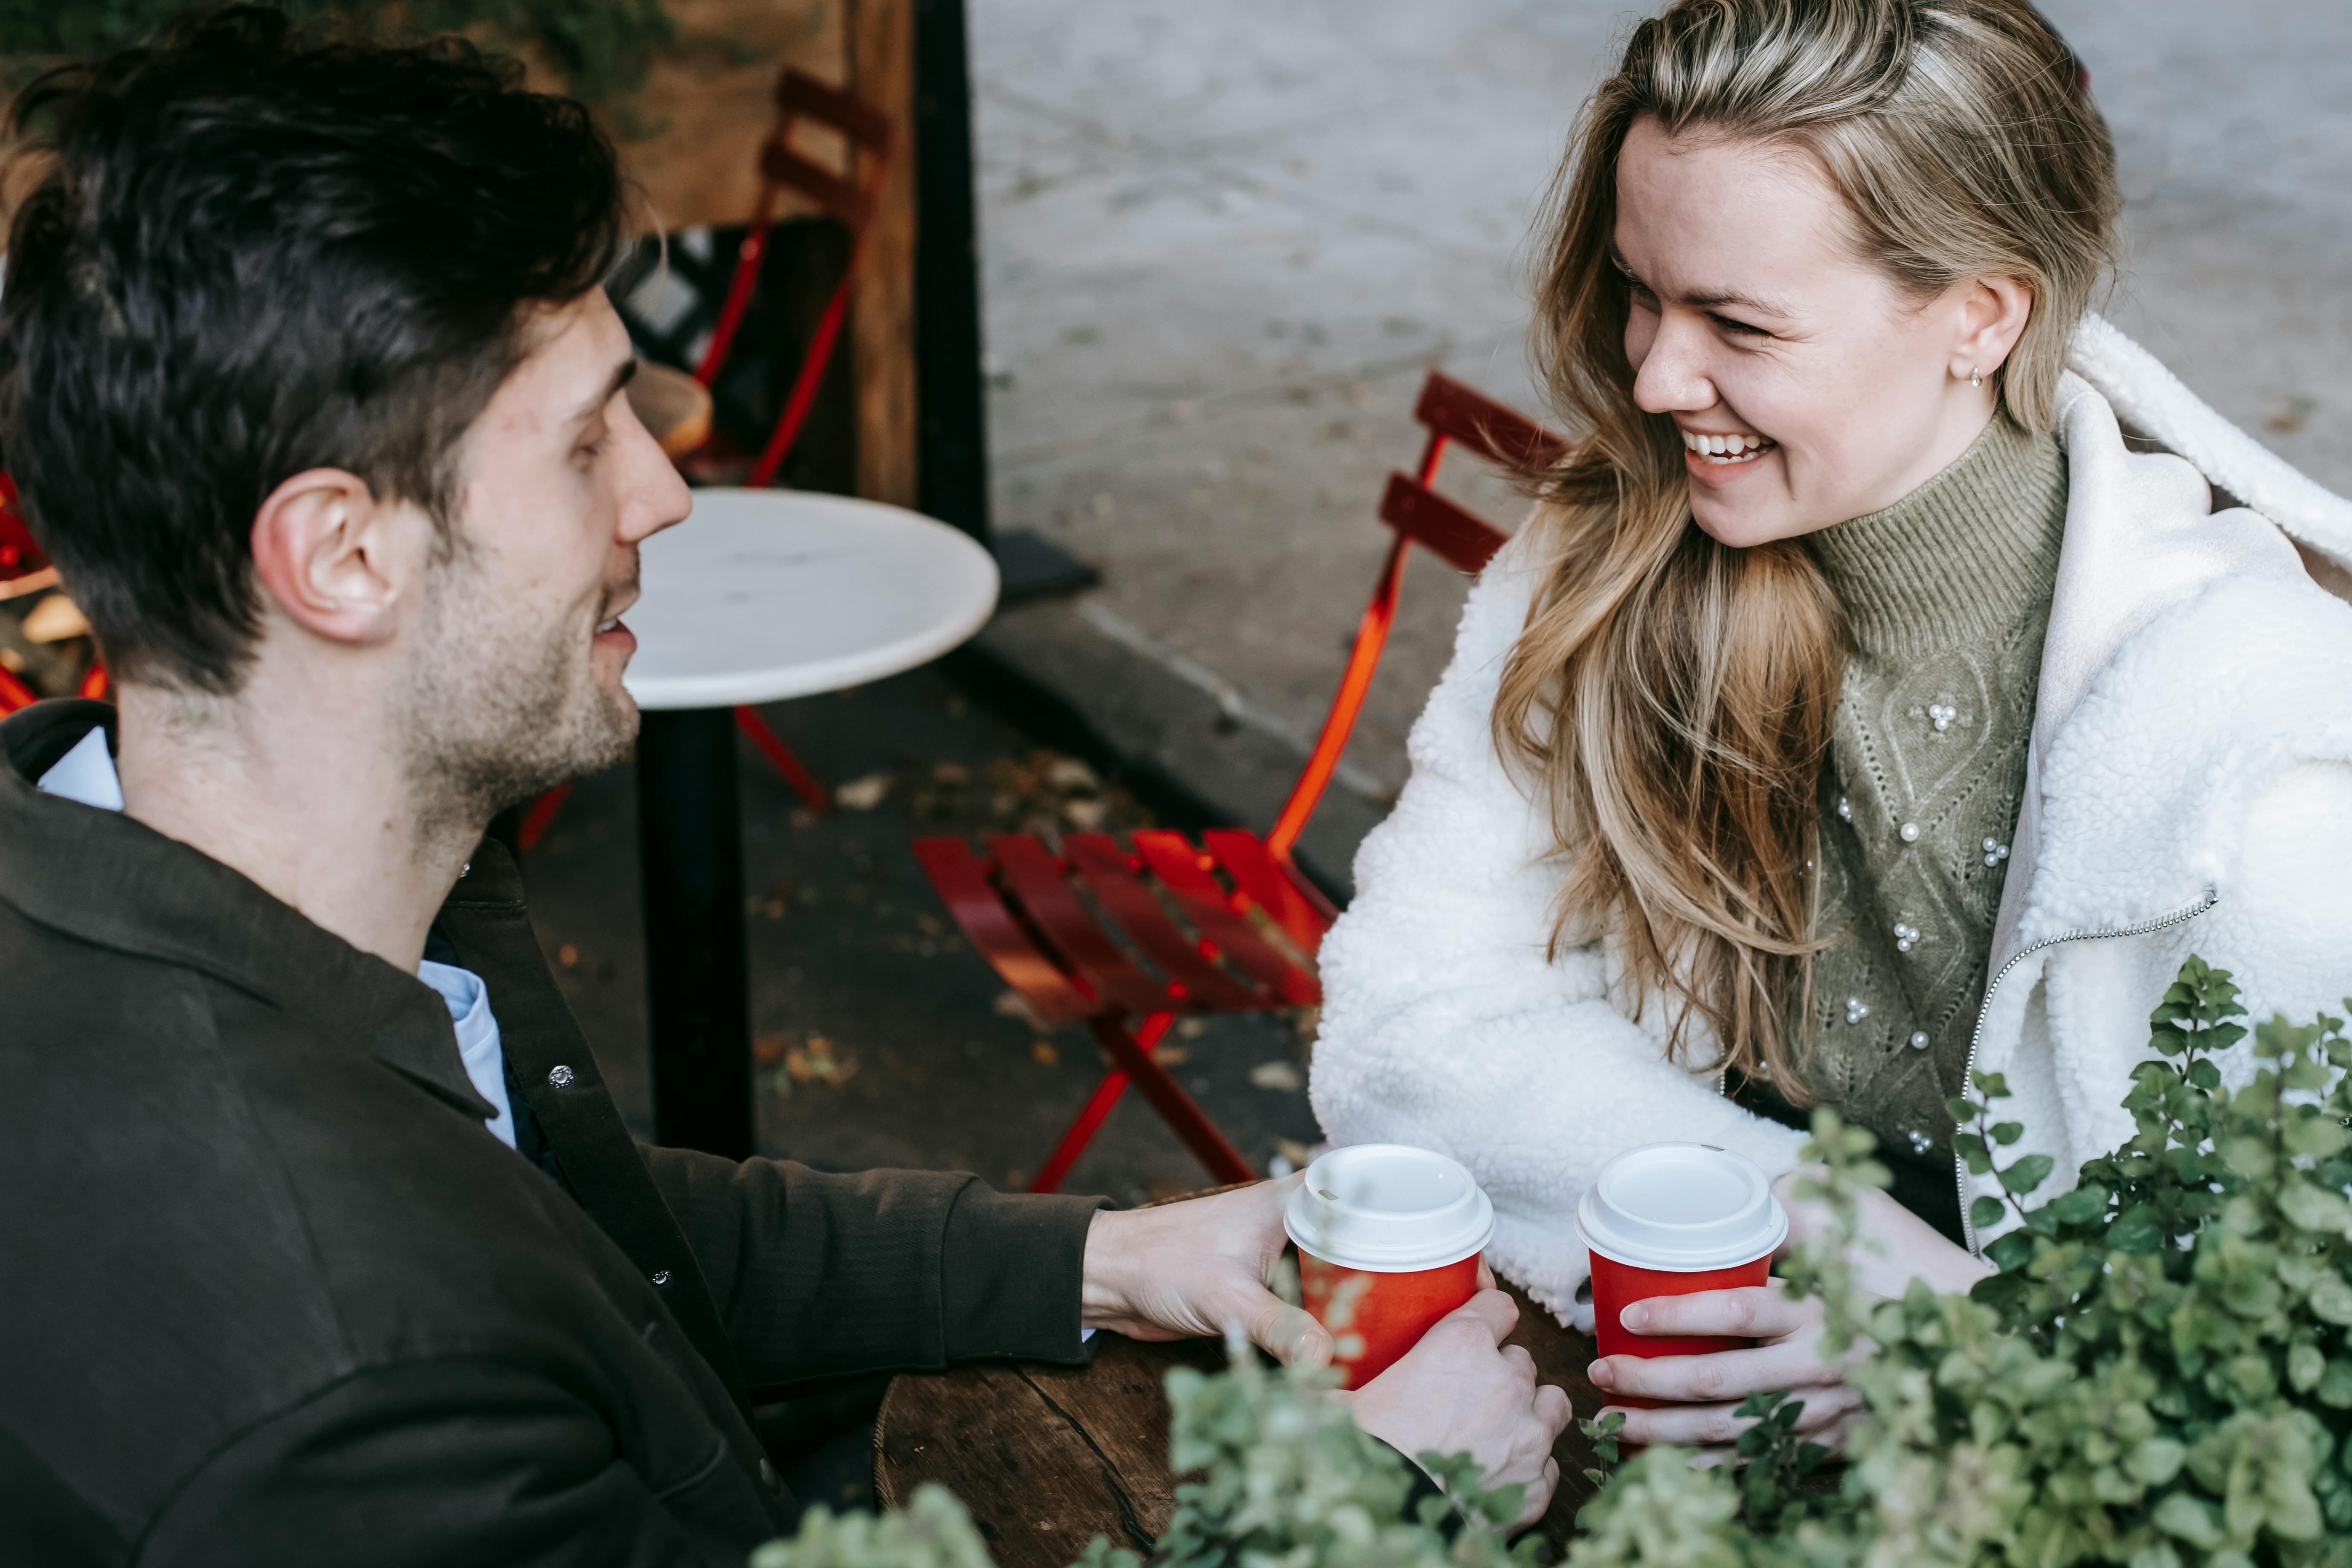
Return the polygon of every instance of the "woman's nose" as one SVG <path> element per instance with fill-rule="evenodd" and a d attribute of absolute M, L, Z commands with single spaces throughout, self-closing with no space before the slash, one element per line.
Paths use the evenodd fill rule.
<path fill-rule="evenodd" d="M 1693 331 L 1670 318 L 1662 321 L 1637 365 L 1633 395 L 1637 406 L 1648 413 L 1698 412 L 1714 406 L 1719 398 L 1705 366 L 1701 345 Z"/>

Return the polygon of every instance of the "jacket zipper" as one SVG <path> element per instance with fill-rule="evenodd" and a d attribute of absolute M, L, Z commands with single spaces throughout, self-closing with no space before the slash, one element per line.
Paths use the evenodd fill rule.
<path fill-rule="evenodd" d="M 2008 973 L 2028 956 L 2055 945 L 2070 942 L 2148 935 L 2201 916 L 2219 902 L 2218 889 L 2209 888 L 2202 899 L 2191 906 L 2134 926 L 2111 930 L 2077 931 L 2049 937 L 2023 948 L 2009 959 L 1989 983 L 1972 1033 L 1962 1079 L 1962 1092 L 1969 1092 L 1983 1030 L 1994 996 Z M 1971 1256 L 1982 1256 L 1970 1212 L 1969 1178 L 1965 1160 L 1955 1153 L 1955 1174 L 1965 1240 Z"/>

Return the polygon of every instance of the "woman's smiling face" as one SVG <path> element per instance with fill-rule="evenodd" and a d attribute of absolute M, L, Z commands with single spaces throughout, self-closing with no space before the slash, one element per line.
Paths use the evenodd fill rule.
<path fill-rule="evenodd" d="M 1635 375 L 1633 400 L 1643 411 L 1671 416 L 1682 432 L 1695 520 L 1724 544 L 1744 547 L 1804 534 L 1892 504 L 1964 453 L 1996 406 L 1993 373 L 2024 328 L 2032 292 L 2014 279 L 1962 280 L 1923 304 L 1856 254 L 1853 216 L 1817 163 L 1799 149 L 1708 137 L 1671 141 L 1653 119 L 1630 129 L 1618 162 L 1614 254 L 1632 297 L 1624 345 Z"/>

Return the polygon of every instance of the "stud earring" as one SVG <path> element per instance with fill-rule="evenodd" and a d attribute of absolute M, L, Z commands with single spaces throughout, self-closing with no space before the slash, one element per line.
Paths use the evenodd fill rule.
<path fill-rule="evenodd" d="M 1969 381 L 1972 387 L 1981 386 L 1981 377 L 1976 366 L 1972 365 Z"/>

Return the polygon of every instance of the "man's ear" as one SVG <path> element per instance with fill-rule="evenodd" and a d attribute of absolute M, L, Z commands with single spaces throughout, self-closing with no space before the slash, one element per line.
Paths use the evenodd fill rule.
<path fill-rule="evenodd" d="M 257 575 L 279 610 L 308 631 L 328 640 L 359 645 L 383 641 L 395 631 L 404 597 L 411 596 L 425 559 L 415 509 L 378 500 L 364 480 L 346 470 L 320 468 L 289 478 L 268 497 L 257 512 L 250 538 Z"/>

